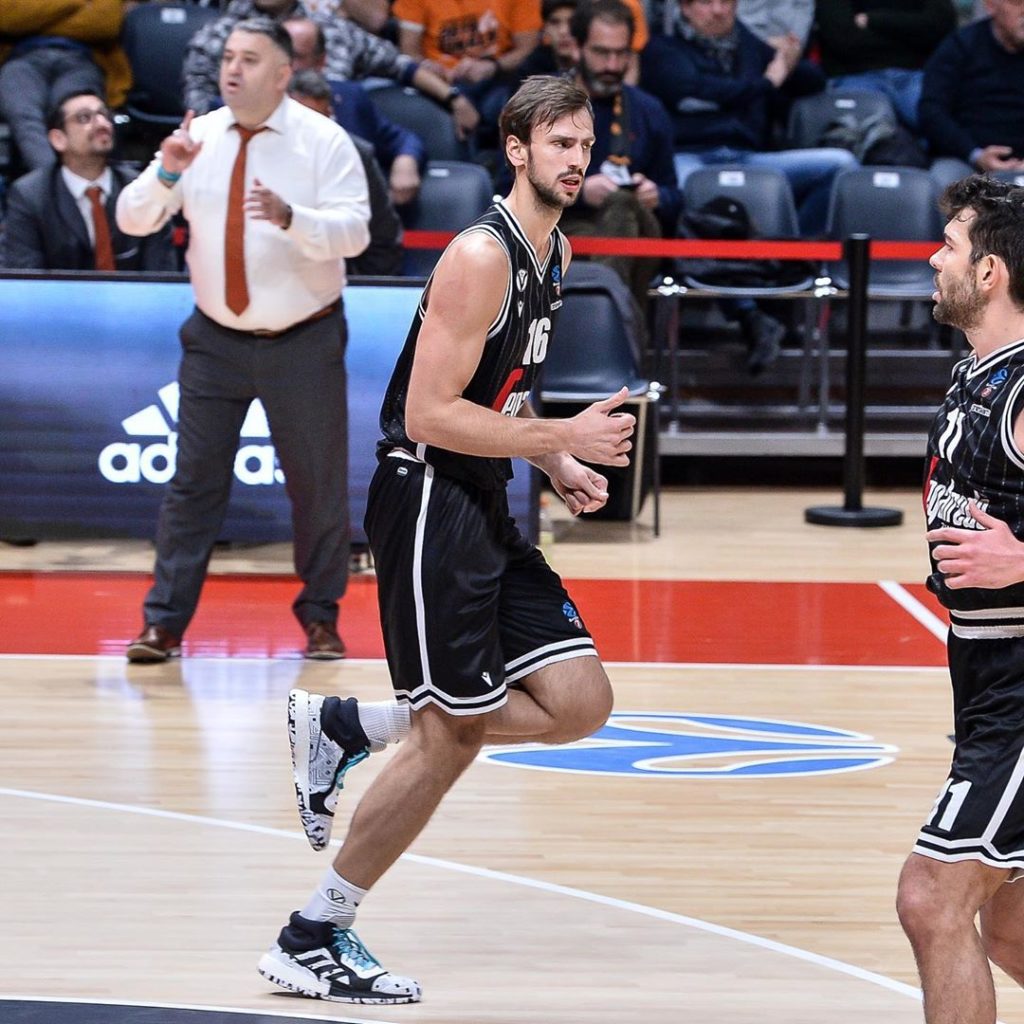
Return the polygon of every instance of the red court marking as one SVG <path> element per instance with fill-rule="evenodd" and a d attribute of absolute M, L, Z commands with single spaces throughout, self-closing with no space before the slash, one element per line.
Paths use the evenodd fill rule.
<path fill-rule="evenodd" d="M 578 580 L 567 583 L 606 661 L 655 662 L 889 665 L 944 665 L 944 645 L 874 584 L 618 580 Z M 141 603 L 150 581 L 138 573 L 0 573 L 0 654 L 123 654 L 124 645 L 140 628 Z M 184 646 L 186 655 L 212 657 L 246 656 L 263 657 L 298 656 L 303 638 L 289 608 L 299 586 L 291 577 L 210 576 Z M 340 629 L 353 658 L 383 657 L 373 578 L 353 578 L 342 604 Z M 943 614 L 923 585 L 906 588 L 936 614 Z"/>

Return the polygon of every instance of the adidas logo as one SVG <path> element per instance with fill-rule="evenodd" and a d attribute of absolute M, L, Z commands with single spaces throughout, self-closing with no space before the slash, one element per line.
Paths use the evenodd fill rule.
<path fill-rule="evenodd" d="M 179 385 L 174 381 L 158 390 L 158 401 L 122 420 L 122 429 L 131 437 L 160 439 L 148 444 L 135 441 L 117 441 L 106 446 L 98 455 L 98 468 L 103 478 L 114 484 L 132 484 L 144 481 L 157 484 L 168 483 L 175 471 L 179 394 Z M 234 466 L 235 477 L 241 484 L 251 486 L 283 484 L 284 476 L 278 465 L 273 445 L 248 443 L 241 446 L 236 455 Z M 270 431 L 264 408 L 257 399 L 250 406 L 241 430 L 241 438 L 270 440 Z"/>

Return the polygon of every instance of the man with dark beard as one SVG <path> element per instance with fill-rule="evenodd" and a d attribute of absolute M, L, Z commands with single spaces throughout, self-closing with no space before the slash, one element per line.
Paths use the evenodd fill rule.
<path fill-rule="evenodd" d="M 631 238 L 657 238 L 674 234 L 681 203 L 672 160 L 672 126 L 660 102 L 646 92 L 623 83 L 631 61 L 634 18 L 629 8 L 617 0 L 598 0 L 578 6 L 569 23 L 579 51 L 577 81 L 586 91 L 593 107 L 595 140 L 591 162 L 578 203 L 564 214 L 560 225 L 567 234 Z M 648 287 L 660 261 L 651 258 L 614 256 L 598 258 L 617 272 L 631 290 L 641 316 L 646 308 Z"/>
<path fill-rule="evenodd" d="M 931 428 L 924 495 L 932 571 L 927 584 L 949 611 L 948 658 L 952 685 L 956 741 L 949 775 L 904 867 L 899 883 L 898 912 L 914 951 L 922 983 L 926 1024 L 995 1024 L 995 995 L 989 960 L 1024 986 L 1024 886 L 1012 885 L 1024 867 L 1024 439 L 1024 189 L 974 175 L 948 187 L 941 205 L 947 217 L 943 246 L 929 260 L 936 272 L 935 319 L 964 330 L 973 352 L 953 370 L 953 382 Z"/>
<path fill-rule="evenodd" d="M 409 1003 L 421 998 L 417 982 L 387 972 L 351 931 L 357 908 L 367 892 L 409 846 L 484 743 L 563 743 L 589 735 L 604 723 L 612 707 L 611 689 L 592 639 L 557 575 L 509 518 L 506 491 L 513 456 L 524 457 L 545 472 L 573 515 L 596 510 L 607 502 L 607 480 L 582 462 L 626 466 L 635 417 L 615 411 L 627 397 L 626 388 L 569 419 L 538 419 L 527 401 L 553 332 L 570 252 L 557 220 L 581 191 L 593 141 L 593 119 L 586 94 L 567 79 L 539 76 L 527 80 L 503 108 L 500 122 L 505 154 L 516 175 L 513 190 L 452 241 L 428 281 L 383 402 L 377 472 L 370 486 L 365 526 L 376 566 L 379 604 L 388 662 L 398 702 L 371 705 L 293 690 L 289 700 L 289 727 L 300 818 L 313 849 L 326 847 L 344 774 L 370 752 L 409 737 L 376 778 L 357 807 L 340 852 L 303 908 L 293 914 L 258 968 L 269 981 L 307 996 L 352 1003 Z M 421 941 L 430 942 L 430 922 L 422 922 Z"/>

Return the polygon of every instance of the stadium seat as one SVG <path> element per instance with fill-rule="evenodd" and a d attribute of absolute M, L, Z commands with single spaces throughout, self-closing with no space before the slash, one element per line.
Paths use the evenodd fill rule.
<path fill-rule="evenodd" d="M 447 231 L 456 232 L 464 228 L 484 212 L 493 200 L 494 190 L 490 177 L 481 166 L 467 162 L 449 161 L 431 161 L 426 168 L 419 194 L 412 204 L 405 226 L 411 230 Z M 408 249 L 405 254 L 402 271 L 408 276 L 429 276 L 443 250 Z"/>
<path fill-rule="evenodd" d="M 541 401 L 546 405 L 569 404 L 573 410 L 608 397 L 625 385 L 631 394 L 622 409 L 636 414 L 637 422 L 630 467 L 597 467 L 609 480 L 610 498 L 605 510 L 597 515 L 610 518 L 631 519 L 640 513 L 648 481 L 654 492 L 654 535 L 660 533 L 660 497 L 659 434 L 656 409 L 661 387 L 647 378 L 640 370 L 640 337 L 628 288 L 613 270 L 600 264 L 574 260 L 571 272 L 562 284 L 563 306 L 547 351 L 541 375 Z"/>
<path fill-rule="evenodd" d="M 221 13 L 215 8 L 206 8 L 187 3 L 144 3 L 125 14 L 121 42 L 132 68 L 133 84 L 124 108 L 133 122 L 160 127 L 177 125 L 184 114 L 182 68 L 189 41 L 204 24 L 219 17 Z"/>
<path fill-rule="evenodd" d="M 853 115 L 860 123 L 878 115 L 888 115 L 894 123 L 897 119 L 892 104 L 885 94 L 874 90 L 836 89 L 801 98 L 793 103 L 790 112 L 786 134 L 786 145 L 790 148 L 812 148 L 822 146 L 822 136 L 830 124 L 845 116 Z"/>
<path fill-rule="evenodd" d="M 469 152 L 457 136 L 452 116 L 438 104 L 411 88 L 395 86 L 367 89 L 367 94 L 381 113 L 390 120 L 417 133 L 424 143 L 428 160 L 458 161 L 465 160 Z"/>

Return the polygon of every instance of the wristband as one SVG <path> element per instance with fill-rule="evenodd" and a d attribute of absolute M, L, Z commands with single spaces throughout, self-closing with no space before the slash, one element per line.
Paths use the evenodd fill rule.
<path fill-rule="evenodd" d="M 447 110 L 452 111 L 454 103 L 457 98 L 463 95 L 462 91 L 456 86 L 452 86 L 448 94 L 442 102 L 442 104 Z"/>
<path fill-rule="evenodd" d="M 181 173 L 170 172 L 165 169 L 161 162 L 158 166 L 156 174 L 159 180 L 169 185 L 174 185 L 182 177 Z"/>
<path fill-rule="evenodd" d="M 280 225 L 281 230 L 287 231 L 291 226 L 293 219 L 293 209 L 291 205 L 286 205 L 286 219 L 284 224 Z"/>

